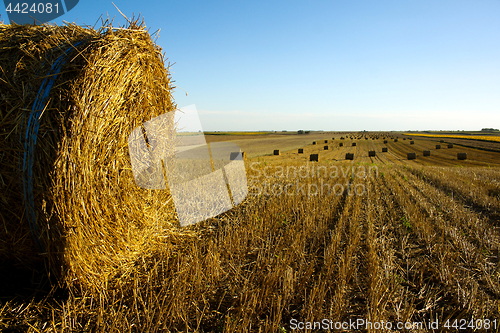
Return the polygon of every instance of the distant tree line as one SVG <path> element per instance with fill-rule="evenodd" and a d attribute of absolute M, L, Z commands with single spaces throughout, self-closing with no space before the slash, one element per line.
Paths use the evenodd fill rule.
<path fill-rule="evenodd" d="M 296 133 L 301 134 L 310 134 L 310 131 L 298 130 L 298 132 Z"/>
<path fill-rule="evenodd" d="M 500 131 L 499 129 L 489 128 L 482 128 L 482 130 L 480 131 L 487 132 L 491 132 Z"/>

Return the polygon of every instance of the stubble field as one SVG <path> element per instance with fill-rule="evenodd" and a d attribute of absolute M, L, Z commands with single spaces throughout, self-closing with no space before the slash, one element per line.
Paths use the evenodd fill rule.
<path fill-rule="evenodd" d="M 409 138 L 391 133 L 319 133 L 307 135 L 278 135 L 224 138 L 238 144 L 250 154 L 246 162 L 249 195 L 239 206 L 219 216 L 190 227 L 193 235 L 180 238 L 165 238 L 155 251 L 141 257 L 131 275 L 114 282 L 105 290 L 90 295 L 78 290 L 39 291 L 34 297 L 19 285 L 15 291 L 3 291 L 0 308 L 0 330 L 5 331 L 55 332 L 86 331 L 126 332 L 289 332 L 296 328 L 305 331 L 426 332 L 455 331 L 461 326 L 470 331 L 500 332 L 500 152 L 475 148 L 475 142 L 448 148 L 448 139 Z M 309 162 L 309 155 L 319 153 L 320 162 Z M 457 152 L 467 152 L 467 160 L 457 160 Z M 222 136 L 206 136 L 209 142 L 220 141 Z M 416 152 L 416 160 L 407 160 L 407 153 Z M 345 160 L 345 153 L 355 153 L 352 161 Z M 281 155 L 272 156 L 273 149 L 281 149 Z M 33 276 L 32 281 L 45 281 L 43 277 Z M 431 150 L 431 156 L 423 156 L 423 150 Z M 375 151 L 375 157 L 368 157 L 368 151 Z M 352 322 L 360 324 L 353 329 Z"/>

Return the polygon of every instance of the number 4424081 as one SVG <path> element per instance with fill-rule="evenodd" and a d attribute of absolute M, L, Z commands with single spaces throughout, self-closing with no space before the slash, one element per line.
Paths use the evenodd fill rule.
<path fill-rule="evenodd" d="M 448 329 L 465 330 L 487 330 L 492 329 L 496 330 L 498 328 L 497 324 L 497 320 L 483 319 L 472 320 L 468 321 L 464 319 L 458 320 L 459 319 L 452 320 L 448 319 L 443 326 Z"/>
<path fill-rule="evenodd" d="M 58 3 L 53 4 L 49 2 L 50 3 L 33 3 L 30 7 L 28 3 L 14 3 L 16 4 L 8 3 L 6 8 L 6 12 L 10 13 L 14 12 L 22 14 L 37 13 L 43 13 L 50 14 L 53 12 L 58 13 L 59 9 Z"/>

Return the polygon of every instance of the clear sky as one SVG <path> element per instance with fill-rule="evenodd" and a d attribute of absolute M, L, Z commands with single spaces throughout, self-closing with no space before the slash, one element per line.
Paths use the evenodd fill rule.
<path fill-rule="evenodd" d="M 177 86 L 174 96 L 179 107 L 195 104 L 199 112 L 204 130 L 294 130 L 301 129 L 324 130 L 418 130 L 437 129 L 476 130 L 485 127 L 500 128 L 500 0 L 420 0 L 238 1 L 133 1 L 113 0 L 117 7 L 128 17 L 141 14 L 151 32 L 161 29 L 157 43 L 162 47 L 172 66 L 172 76 Z M 63 20 L 93 26 L 101 15 L 115 17 L 116 26 L 126 22 L 110 1 L 81 0 L 75 8 L 55 21 L 59 25 Z M 5 7 L 0 10 L 1 19 L 7 22 Z"/>

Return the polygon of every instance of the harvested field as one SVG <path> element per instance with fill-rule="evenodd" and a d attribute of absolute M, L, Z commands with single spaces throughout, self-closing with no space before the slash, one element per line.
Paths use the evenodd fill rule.
<path fill-rule="evenodd" d="M 392 141 L 385 145 L 379 140 L 363 140 L 355 147 L 332 147 L 327 151 L 308 140 L 302 147 L 304 154 L 297 154 L 297 146 L 276 156 L 268 154 L 275 147 L 281 147 L 279 140 L 274 140 L 246 161 L 250 193 L 242 204 L 223 214 L 187 228 L 197 236 L 165 239 L 163 245 L 139 257 L 134 271 L 103 291 L 100 299 L 88 297 L 75 291 L 46 291 L 42 297 L 16 297 L 14 293 L 27 294 L 25 289 L 4 290 L 0 312 L 0 329 L 15 328 L 26 331 L 128 331 L 137 326 L 139 331 L 258 332 L 291 332 L 293 320 L 311 321 L 327 318 L 334 322 L 360 318 L 374 322 L 409 323 L 413 325 L 407 332 L 437 332 L 427 327 L 430 319 L 439 321 L 443 331 L 455 331 L 452 326 L 455 320 L 489 320 L 490 332 L 498 332 L 500 309 L 500 153 L 465 147 L 458 150 L 467 154 L 467 160 L 457 160 L 457 149 L 434 150 L 436 142 L 418 138 L 413 145 Z M 407 153 L 433 151 L 431 156 L 407 161 Z M 310 163 L 311 155 L 321 153 L 321 161 Z M 378 152 L 387 147 L 387 153 L 368 156 L 369 150 Z M 343 159 L 347 153 L 357 156 L 353 161 Z M 351 332 L 371 332 L 362 328 L 344 330 Z M 26 270 L 27 282 L 34 273 Z"/>

